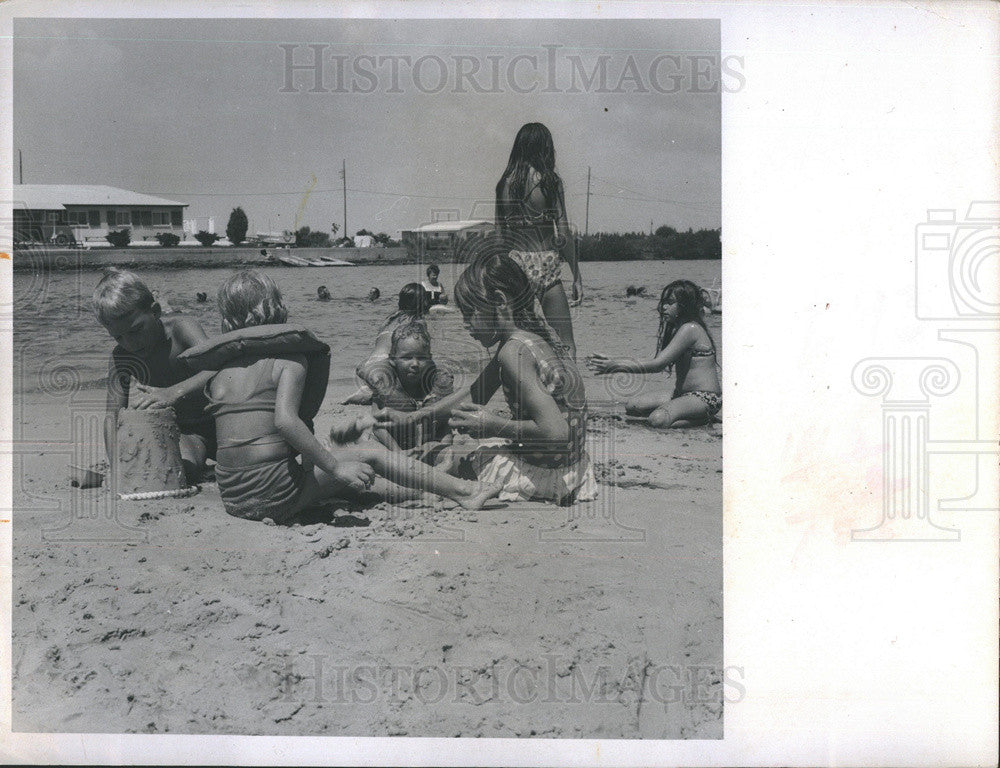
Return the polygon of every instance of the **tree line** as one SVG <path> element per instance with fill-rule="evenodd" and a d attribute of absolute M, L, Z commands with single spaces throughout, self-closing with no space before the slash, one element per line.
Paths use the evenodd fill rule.
<path fill-rule="evenodd" d="M 578 259 L 582 261 L 684 260 L 721 259 L 721 229 L 707 229 L 680 231 L 666 224 L 656 229 L 652 235 L 640 232 L 624 233 L 598 233 L 579 238 Z"/>

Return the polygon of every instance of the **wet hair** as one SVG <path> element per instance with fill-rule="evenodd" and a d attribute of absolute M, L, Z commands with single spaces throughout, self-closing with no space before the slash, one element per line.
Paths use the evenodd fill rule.
<path fill-rule="evenodd" d="M 217 296 L 218 307 L 222 318 L 222 331 L 227 332 L 247 327 L 283 323 L 288 319 L 288 313 L 279 290 L 273 280 L 265 274 L 252 270 L 241 270 L 227 279 L 219 289 Z"/>
<path fill-rule="evenodd" d="M 430 305 L 430 295 L 419 282 L 407 283 L 400 291 L 398 298 L 398 310 L 388 318 L 382 329 L 387 327 L 392 323 L 404 316 L 408 316 L 413 319 L 423 318 L 428 312 Z"/>
<path fill-rule="evenodd" d="M 101 324 L 105 325 L 138 310 L 143 311 L 151 310 L 156 300 L 149 288 L 143 283 L 135 273 L 126 270 L 108 269 L 93 292 L 92 301 L 95 314 Z"/>
<path fill-rule="evenodd" d="M 517 133 L 509 158 L 508 164 L 496 186 L 495 216 L 497 224 L 501 225 L 510 218 L 523 216 L 526 193 L 531 192 L 528 188 L 528 180 L 533 170 L 541 176 L 538 183 L 546 202 L 546 210 L 561 213 L 565 211 L 565 205 L 562 181 L 555 170 L 555 152 L 551 133 L 542 123 L 527 123 Z"/>
<path fill-rule="evenodd" d="M 664 287 L 657 307 L 660 313 L 660 323 L 657 335 L 656 355 L 668 346 L 679 328 L 687 322 L 693 322 L 701 326 L 708 336 L 714 353 L 716 348 L 714 341 L 704 321 L 704 311 L 708 303 L 708 293 L 692 282 L 687 280 L 677 280 Z M 662 306 L 671 296 L 676 300 L 678 307 L 677 320 L 669 323 L 662 311 Z"/>
<path fill-rule="evenodd" d="M 395 357 L 397 352 L 398 345 L 407 339 L 414 338 L 418 340 L 430 351 L 431 341 L 426 325 L 422 320 L 416 320 L 400 325 L 394 329 L 391 335 L 391 339 L 390 356 Z"/>
<path fill-rule="evenodd" d="M 519 265 L 502 250 L 502 240 L 483 240 L 477 255 L 456 281 L 454 290 L 455 300 L 464 315 L 469 315 L 478 310 L 495 313 L 498 302 L 497 292 L 502 293 L 511 307 L 514 323 L 520 329 L 536 334 L 552 346 L 558 355 L 564 355 L 564 345 L 554 338 L 547 326 L 539 319 L 534 310 L 535 295 L 529 280 Z"/>
<path fill-rule="evenodd" d="M 431 263 L 426 269 L 426 273 L 428 277 L 432 273 L 440 275 L 440 269 L 438 265 Z"/>

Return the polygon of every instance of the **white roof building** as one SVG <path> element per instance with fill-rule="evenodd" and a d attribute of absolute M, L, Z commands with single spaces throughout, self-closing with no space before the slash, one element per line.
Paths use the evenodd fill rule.
<path fill-rule="evenodd" d="M 416 227 L 411 231 L 415 233 L 449 233 L 462 231 L 468 229 L 483 229 L 492 227 L 492 223 L 485 220 L 457 220 L 455 221 L 443 221 L 426 224 Z"/>
<path fill-rule="evenodd" d="M 22 184 L 13 186 L 14 205 L 32 210 L 60 210 L 70 206 L 177 206 L 186 207 L 188 204 L 122 189 L 101 185 L 64 185 Z"/>

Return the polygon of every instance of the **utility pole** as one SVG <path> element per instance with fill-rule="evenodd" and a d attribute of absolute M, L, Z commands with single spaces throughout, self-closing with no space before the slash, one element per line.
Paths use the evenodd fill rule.
<path fill-rule="evenodd" d="M 587 187 L 586 202 L 585 225 L 585 236 L 589 235 L 589 205 L 590 197 L 591 175 L 591 169 L 588 165 Z"/>
<path fill-rule="evenodd" d="M 20 149 L 18 151 L 19 181 L 19 184 L 23 184 L 23 170 L 22 153 Z"/>
<path fill-rule="evenodd" d="M 343 215 L 344 225 L 343 236 L 348 237 L 347 218 L 347 208 L 346 185 L 346 158 L 342 162 L 342 167 L 341 174 L 343 181 Z"/>

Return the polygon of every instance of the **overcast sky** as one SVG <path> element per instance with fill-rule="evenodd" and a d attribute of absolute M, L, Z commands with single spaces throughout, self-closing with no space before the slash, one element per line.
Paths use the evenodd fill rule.
<path fill-rule="evenodd" d="M 491 217 L 494 185 L 504 169 L 516 131 L 524 122 L 541 121 L 552 131 L 571 220 L 584 229 L 587 168 L 592 167 L 589 231 L 632 231 L 667 224 L 683 229 L 721 226 L 720 89 L 728 80 L 724 62 L 720 69 L 717 21 L 511 21 L 73 20 L 17 19 L 14 32 L 14 150 L 22 150 L 25 183 L 107 184 L 189 203 L 187 217 L 213 215 L 221 232 L 234 205 L 246 209 L 252 231 L 287 229 L 298 224 L 328 230 L 332 221 L 343 227 L 341 160 L 347 163 L 348 228 L 397 233 L 439 217 Z M 287 50 L 281 44 L 296 44 L 291 53 L 295 65 L 312 62 L 319 51 L 323 83 L 313 71 L 292 72 L 292 92 L 285 91 Z"/>

